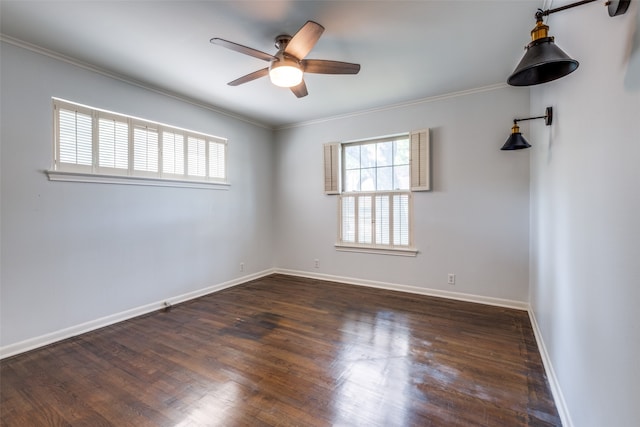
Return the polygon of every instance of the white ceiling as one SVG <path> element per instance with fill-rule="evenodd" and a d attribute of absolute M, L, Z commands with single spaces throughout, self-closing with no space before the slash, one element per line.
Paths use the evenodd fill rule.
<path fill-rule="evenodd" d="M 521 57 L 535 22 L 534 13 L 543 0 L 352 1 L 14 1 L 0 0 L 0 30 L 5 40 L 26 42 L 126 78 L 239 115 L 269 126 L 277 127 L 427 98 L 444 94 L 504 83 Z M 325 26 L 325 32 L 307 58 L 337 60 L 362 64 L 359 75 L 305 75 L 309 96 L 298 99 L 289 90 L 273 86 L 267 77 L 236 87 L 227 86 L 227 82 L 266 66 L 266 62 L 211 44 L 209 40 L 216 36 L 275 55 L 274 37 L 283 33 L 293 34 L 309 19 Z"/>

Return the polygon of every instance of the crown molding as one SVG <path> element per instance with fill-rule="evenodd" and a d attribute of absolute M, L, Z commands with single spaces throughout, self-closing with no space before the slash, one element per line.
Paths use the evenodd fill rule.
<path fill-rule="evenodd" d="M 273 130 L 273 126 L 260 122 L 254 120 L 245 116 L 230 112 L 224 109 L 156 86 L 132 78 L 79 60 L 59 53 L 12 37 L 0 33 L 0 41 L 36 53 L 67 63 L 85 70 L 99 74 L 155 93 L 211 111 L 255 126 L 268 129 Z"/>
<path fill-rule="evenodd" d="M 491 85 L 459 91 L 432 96 L 390 105 L 357 111 L 349 113 L 318 119 L 284 125 L 275 127 L 275 130 L 281 130 L 312 125 L 350 118 L 375 113 L 405 108 L 417 105 L 439 101 L 454 98 L 485 92 L 510 88 L 505 82 Z"/>

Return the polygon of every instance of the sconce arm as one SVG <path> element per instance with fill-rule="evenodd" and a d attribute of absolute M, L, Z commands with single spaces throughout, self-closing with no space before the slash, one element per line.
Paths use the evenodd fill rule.
<path fill-rule="evenodd" d="M 545 120 L 545 124 L 548 126 L 552 124 L 553 115 L 553 111 L 552 107 L 547 107 L 546 110 L 546 114 L 542 116 L 531 117 L 527 118 L 522 118 L 514 119 L 514 125 L 518 123 L 517 122 L 544 118 Z"/>

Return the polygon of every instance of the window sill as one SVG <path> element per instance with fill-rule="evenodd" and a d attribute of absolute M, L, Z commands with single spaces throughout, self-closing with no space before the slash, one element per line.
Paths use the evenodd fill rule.
<path fill-rule="evenodd" d="M 415 248 L 405 248 L 383 247 L 377 247 L 362 245 L 350 244 L 336 243 L 335 247 L 337 251 L 366 253 L 399 256 L 415 257 L 419 251 Z"/>
<path fill-rule="evenodd" d="M 46 173 L 50 181 L 82 182 L 89 183 L 114 184 L 151 186 L 191 188 L 228 190 L 231 184 L 223 182 L 181 180 L 139 176 L 111 175 L 51 170 L 47 170 Z"/>

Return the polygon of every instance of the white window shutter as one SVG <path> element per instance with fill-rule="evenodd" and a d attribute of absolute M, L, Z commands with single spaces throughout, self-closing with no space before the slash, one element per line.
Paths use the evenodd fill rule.
<path fill-rule="evenodd" d="M 129 125 L 126 119 L 119 117 L 100 114 L 97 121 L 98 127 L 98 167 L 102 169 L 107 169 L 111 170 L 116 169 L 129 170 Z"/>
<path fill-rule="evenodd" d="M 158 166 L 159 162 L 158 150 L 159 144 L 159 128 L 142 123 L 135 123 L 133 127 L 133 170 L 143 172 L 156 173 L 160 170 Z"/>
<path fill-rule="evenodd" d="M 411 191 L 427 191 L 431 190 L 430 173 L 430 152 L 429 129 L 417 131 L 413 131 L 410 136 L 411 150 L 410 166 L 411 172 Z"/>
<path fill-rule="evenodd" d="M 55 168 L 59 170 L 77 170 L 85 172 L 92 172 L 94 150 L 93 143 L 93 120 L 91 110 L 64 103 L 58 101 L 54 101 L 55 125 Z"/>
<path fill-rule="evenodd" d="M 328 143 L 323 145 L 324 153 L 324 190 L 325 194 L 340 194 L 340 185 L 339 181 L 340 173 L 340 151 L 341 145 L 338 143 Z"/>

